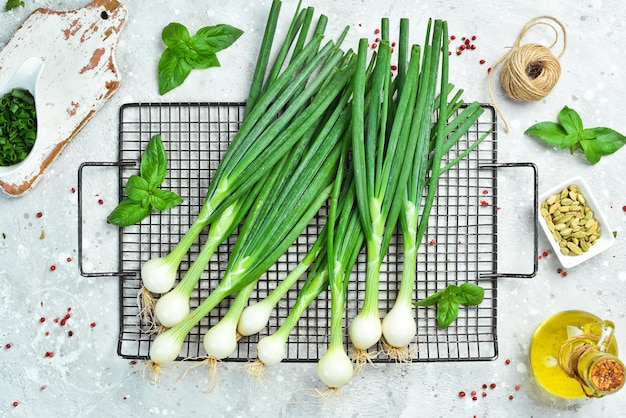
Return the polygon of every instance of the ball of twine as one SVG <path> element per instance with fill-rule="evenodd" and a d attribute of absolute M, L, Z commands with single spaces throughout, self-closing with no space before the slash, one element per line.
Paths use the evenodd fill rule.
<path fill-rule="evenodd" d="M 561 73 L 561 66 L 559 60 L 566 48 L 566 31 L 564 25 L 554 17 L 548 16 L 539 16 L 532 19 L 525 25 L 512 48 L 493 65 L 489 74 L 489 92 L 493 103 L 505 126 L 505 131 L 509 131 L 508 125 L 495 101 L 491 85 L 491 77 L 497 67 L 502 64 L 500 75 L 501 86 L 510 98 L 519 101 L 537 101 L 542 99 L 550 93 L 559 80 Z M 555 40 L 549 47 L 537 43 L 521 44 L 522 40 L 529 30 L 538 25 L 546 25 L 555 32 Z M 552 48 L 559 42 L 559 32 L 556 26 L 545 20 L 555 22 L 560 28 L 563 34 L 563 47 L 559 55 L 555 56 L 552 52 Z"/>
<path fill-rule="evenodd" d="M 559 60 L 554 56 L 549 48 L 539 44 L 526 44 L 512 52 L 509 58 L 503 64 L 500 76 L 502 87 L 511 98 L 520 101 L 537 101 L 547 96 L 551 91 L 558 81 L 561 73 L 561 66 Z"/>

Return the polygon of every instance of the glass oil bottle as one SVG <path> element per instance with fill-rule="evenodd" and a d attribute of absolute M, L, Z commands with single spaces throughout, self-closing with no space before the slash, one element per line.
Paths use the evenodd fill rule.
<path fill-rule="evenodd" d="M 602 397 L 616 392 L 624 386 L 625 368 L 621 360 L 617 357 L 618 351 L 614 335 L 615 325 L 610 321 L 601 319 L 591 313 L 575 310 L 556 313 L 539 325 L 532 336 L 530 346 L 530 364 L 536 383 L 551 395 L 559 399 L 574 399 Z"/>

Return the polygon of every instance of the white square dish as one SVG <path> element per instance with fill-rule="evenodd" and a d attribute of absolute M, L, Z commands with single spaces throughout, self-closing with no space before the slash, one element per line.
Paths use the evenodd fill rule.
<path fill-rule="evenodd" d="M 552 247 L 555 254 L 564 268 L 571 268 L 584 262 L 604 251 L 610 247 L 615 241 L 612 231 L 591 190 L 582 176 L 576 176 L 546 191 L 539 196 L 538 209 L 538 217 L 537 221 L 541 227 Z M 586 203 L 593 213 L 593 216 L 599 225 L 600 229 L 600 234 L 595 243 L 587 250 L 578 255 L 564 255 L 561 251 L 559 243 L 548 226 L 548 223 L 541 212 L 542 203 L 551 196 L 559 193 L 564 189 L 573 184 L 578 186 L 579 192 L 585 197 Z"/>

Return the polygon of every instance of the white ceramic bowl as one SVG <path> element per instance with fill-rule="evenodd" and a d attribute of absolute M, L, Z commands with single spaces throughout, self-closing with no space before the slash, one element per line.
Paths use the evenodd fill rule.
<path fill-rule="evenodd" d="M 37 88 L 37 82 L 43 69 L 44 63 L 39 57 L 31 57 L 23 62 L 6 84 L 0 87 L 0 99 L 7 93 L 11 92 L 13 88 L 21 88 L 29 91 L 35 100 L 35 104 L 38 123 L 40 119 L 40 107 L 38 99 Z M 7 177 L 29 163 L 29 160 L 33 158 L 37 154 L 36 149 L 40 147 L 41 142 L 36 139 L 33 147 L 30 152 L 24 160 L 18 163 L 8 166 L 0 166 L 0 178 Z M 37 125 L 37 133 L 39 133 L 39 122 Z"/>
<path fill-rule="evenodd" d="M 584 262 L 597 255 L 610 247 L 615 241 L 613 232 L 599 206 L 591 190 L 585 181 L 582 176 L 577 176 L 561 183 L 546 191 L 539 196 L 538 222 L 545 234 L 553 249 L 553 253 L 557 256 L 561 264 L 565 268 L 571 268 Z M 589 250 L 579 255 L 562 255 L 559 244 L 550 231 L 547 223 L 540 212 L 542 202 L 552 195 L 557 193 L 573 184 L 577 185 L 580 191 L 586 199 L 586 203 L 594 213 L 595 219 L 599 222 L 600 228 L 600 236 L 594 245 L 589 248 Z"/>

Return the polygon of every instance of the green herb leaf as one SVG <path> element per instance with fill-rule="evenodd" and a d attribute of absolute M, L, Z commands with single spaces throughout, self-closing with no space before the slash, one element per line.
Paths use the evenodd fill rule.
<path fill-rule="evenodd" d="M 594 138 L 592 139 L 585 139 L 580 141 L 580 144 L 589 162 L 594 163 L 598 162 L 601 156 L 609 155 L 620 149 L 626 142 L 626 137 L 609 128 L 601 127 L 584 130 L 586 131 L 585 138 Z"/>
<path fill-rule="evenodd" d="M 216 55 L 212 53 L 205 54 L 197 52 L 187 57 L 187 60 L 192 67 L 198 69 L 204 69 L 212 67 L 219 67 L 220 63 Z"/>
<path fill-rule="evenodd" d="M 204 27 L 198 30 L 196 34 L 192 37 L 191 42 L 192 47 L 197 51 L 209 51 L 214 54 L 231 46 L 243 33 L 243 31 L 239 29 L 226 24 L 219 24 L 217 25 Z"/>
<path fill-rule="evenodd" d="M 464 283 L 460 285 L 461 295 L 464 300 L 462 303 L 471 306 L 476 306 L 483 302 L 484 296 L 484 289 L 480 286 L 470 283 Z"/>
<path fill-rule="evenodd" d="M 457 301 L 452 300 L 452 295 L 442 297 L 437 306 L 437 322 L 439 327 L 443 329 L 449 326 L 458 316 L 459 309 L 459 305 Z"/>
<path fill-rule="evenodd" d="M 583 130 L 583 125 L 582 120 L 577 112 L 570 108 L 566 106 L 559 112 L 558 118 L 561 125 L 568 134 L 572 135 L 579 136 Z"/>
<path fill-rule="evenodd" d="M 162 39 L 164 43 L 167 47 L 176 49 L 181 44 L 186 44 L 191 38 L 190 34 L 187 28 L 183 25 L 179 23 L 173 22 L 165 27 L 162 32 Z"/>
<path fill-rule="evenodd" d="M 477 285 L 470 283 L 464 283 L 459 286 L 454 284 L 449 284 L 443 291 L 439 291 L 418 302 L 413 302 L 414 305 L 427 307 L 437 304 L 437 322 L 440 328 L 446 328 L 458 317 L 459 309 L 459 304 L 464 304 L 470 306 L 476 306 L 483 302 L 484 296 L 484 289 Z"/>
<path fill-rule="evenodd" d="M 423 306 L 425 307 L 435 305 L 441 298 L 443 294 L 443 291 L 439 291 L 431 295 L 426 298 L 414 303 L 413 304 L 417 306 Z"/>
<path fill-rule="evenodd" d="M 167 190 L 159 189 L 155 189 L 149 196 L 149 201 L 156 210 L 162 211 L 170 209 L 172 207 L 179 205 L 183 202 L 182 198 L 177 194 L 171 191 Z"/>
<path fill-rule="evenodd" d="M 150 213 L 152 208 L 150 205 L 145 205 L 141 202 L 129 198 L 125 198 L 120 203 L 109 215 L 106 219 L 112 224 L 120 227 L 124 227 L 136 224 L 147 217 Z"/>
<path fill-rule="evenodd" d="M 181 85 L 190 73 L 193 68 L 186 59 L 175 54 L 170 48 L 169 48 L 163 51 L 163 52 L 158 65 L 158 75 L 159 91 L 161 95 L 166 93 Z"/>
<path fill-rule="evenodd" d="M 167 173 L 167 154 L 162 142 L 162 137 L 159 135 L 154 135 L 150 140 L 143 153 L 141 160 L 140 174 L 142 178 L 146 180 L 150 186 L 159 186 L 165 178 Z"/>
<path fill-rule="evenodd" d="M 217 52 L 230 46 L 243 34 L 242 30 L 223 24 L 201 28 L 195 35 L 191 36 L 187 28 L 179 23 L 171 23 L 163 29 L 162 36 L 163 41 L 167 47 L 162 53 L 158 66 L 158 77 L 159 91 L 162 95 L 181 85 L 193 69 L 205 69 L 211 67 L 219 67 L 220 63 L 216 55 Z"/>
<path fill-rule="evenodd" d="M 626 137 L 611 129 L 603 127 L 583 129 L 583 123 L 578 113 L 569 107 L 565 106 L 558 115 L 559 123 L 549 122 L 541 122 L 534 125 L 526 130 L 526 134 L 537 136 L 552 145 L 562 148 L 570 147 L 571 154 L 580 149 L 584 152 L 586 159 L 593 164 L 599 162 L 602 156 L 610 155 L 620 149 L 626 142 Z"/>
<path fill-rule="evenodd" d="M 142 201 L 148 197 L 150 193 L 150 186 L 147 180 L 139 176 L 133 174 L 129 178 L 126 185 L 125 190 L 126 195 L 131 199 L 137 201 Z"/>
<path fill-rule="evenodd" d="M 552 122 L 540 122 L 533 125 L 526 130 L 525 134 L 537 136 L 550 144 L 563 149 L 569 145 L 562 145 L 567 142 L 565 138 L 568 134 L 560 124 Z"/>
<path fill-rule="evenodd" d="M 140 175 L 133 174 L 129 178 L 125 187 L 125 192 L 128 197 L 124 198 L 108 217 L 109 222 L 117 226 L 128 226 L 139 222 L 149 215 L 153 208 L 160 211 L 166 210 L 183 202 L 182 198 L 172 191 L 164 190 L 157 188 L 165 179 L 167 172 L 167 154 L 160 135 L 154 135 L 146 146 L 141 158 Z"/>
<path fill-rule="evenodd" d="M 5 11 L 9 11 L 19 6 L 24 7 L 25 5 L 24 1 L 16 0 L 7 0 L 5 8 Z"/>

